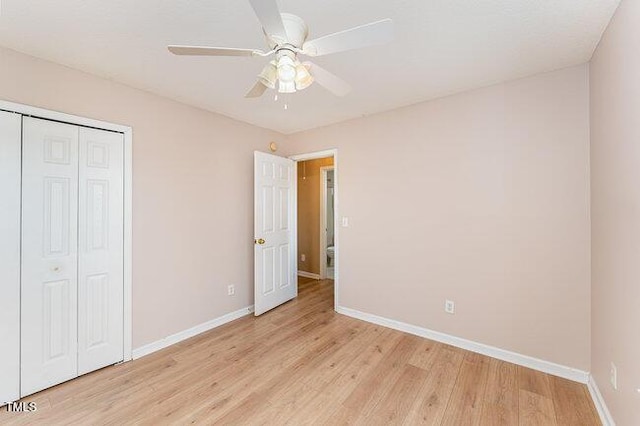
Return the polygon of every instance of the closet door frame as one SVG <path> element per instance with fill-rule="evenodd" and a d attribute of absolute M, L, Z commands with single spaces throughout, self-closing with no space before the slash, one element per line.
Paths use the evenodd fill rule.
<path fill-rule="evenodd" d="M 20 307 L 21 301 L 20 297 L 21 285 L 20 275 L 21 263 L 20 255 L 21 249 L 20 233 L 21 229 L 21 131 L 21 115 L 2 111 L 0 119 L 0 184 L 0 236 L 0 270 L 0 341 L 2 345 L 0 352 L 0 409 L 5 403 L 20 399 L 20 344 Z"/>
<path fill-rule="evenodd" d="M 132 357 L 132 188 L 132 154 L 133 132 L 131 127 L 83 117 L 7 101 L 0 100 L 0 110 L 17 113 L 27 116 L 61 122 L 69 124 L 123 133 L 124 137 L 124 258 L 124 324 L 123 328 L 124 342 L 124 362 L 130 361 Z"/>

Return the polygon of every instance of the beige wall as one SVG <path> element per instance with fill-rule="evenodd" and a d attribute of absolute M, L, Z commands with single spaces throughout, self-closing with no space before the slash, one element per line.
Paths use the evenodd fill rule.
<path fill-rule="evenodd" d="M 590 68 L 591 80 L 592 252 L 592 372 L 607 404 L 618 426 L 640 425 L 640 394 L 635 390 L 640 388 L 640 49 L 640 2 L 636 0 L 623 0 L 593 57 Z M 609 382 L 609 370 L 611 361 L 616 364 L 618 371 L 618 390 L 614 391 Z"/>
<path fill-rule="evenodd" d="M 3 49 L 0 53 L 0 99 L 32 105 L 126 125 L 133 126 L 133 344 L 135 348 L 249 305 L 253 304 L 253 246 L 247 243 L 253 240 L 253 150 L 266 149 L 270 140 L 283 140 L 279 134 L 242 123 L 67 68 Z M 227 296 L 227 284 L 236 284 L 236 296 Z"/>
<path fill-rule="evenodd" d="M 588 371 L 590 367 L 589 91 L 587 65 L 583 65 L 292 135 L 284 146 L 290 155 L 338 147 L 340 194 L 340 215 L 350 217 L 350 228 L 340 228 L 340 301 L 343 306 L 424 327 Z M 443 312 L 445 297 L 456 302 L 456 315 Z"/>
<path fill-rule="evenodd" d="M 320 274 L 320 182 L 321 177 L 319 168 L 333 165 L 333 157 L 327 158 L 311 160 L 298 163 L 298 270 L 316 274 Z M 306 258 L 304 262 L 301 259 L 301 254 L 305 254 Z"/>

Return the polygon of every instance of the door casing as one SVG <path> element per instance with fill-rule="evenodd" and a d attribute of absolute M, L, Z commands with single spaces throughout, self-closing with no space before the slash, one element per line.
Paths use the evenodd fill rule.
<path fill-rule="evenodd" d="M 7 402 L 12 402 L 20 398 L 20 276 L 21 262 L 20 258 L 21 244 L 20 238 L 21 224 L 21 119 L 20 115 L 2 111 L 0 115 L 0 180 L 0 236 L 0 302 L 0 340 L 2 347 L 0 354 L 0 407 Z"/>

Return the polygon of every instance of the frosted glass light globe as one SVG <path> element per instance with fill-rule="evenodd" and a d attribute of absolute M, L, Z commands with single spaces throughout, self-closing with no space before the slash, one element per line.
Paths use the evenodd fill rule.
<path fill-rule="evenodd" d="M 296 76 L 296 68 L 295 63 L 293 59 L 287 56 L 282 56 L 278 61 L 277 71 L 279 80 L 286 83 L 295 81 Z"/>

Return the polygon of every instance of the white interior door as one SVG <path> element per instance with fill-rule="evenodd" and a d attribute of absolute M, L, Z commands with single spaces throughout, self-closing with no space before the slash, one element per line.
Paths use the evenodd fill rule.
<path fill-rule="evenodd" d="M 23 122 L 22 262 L 21 305 L 21 396 L 28 395 L 77 376 L 77 229 L 78 193 L 78 127 L 24 116 Z"/>
<path fill-rule="evenodd" d="M 259 315 L 297 296 L 296 268 L 295 264 L 296 256 L 294 238 L 296 233 L 294 228 L 296 209 L 295 202 L 295 186 L 294 162 L 290 159 L 255 151 L 254 164 L 254 229 L 255 240 L 254 245 L 255 281 L 254 285 L 255 299 L 255 316 Z"/>
<path fill-rule="evenodd" d="M 0 405 L 19 399 L 20 387 L 20 198 L 21 130 L 21 115 L 0 111 L 0 343 Z"/>
<path fill-rule="evenodd" d="M 78 374 L 83 374 L 118 362 L 123 360 L 123 172 L 123 134 L 88 128 L 79 128 L 79 167 L 78 304 Z"/>

